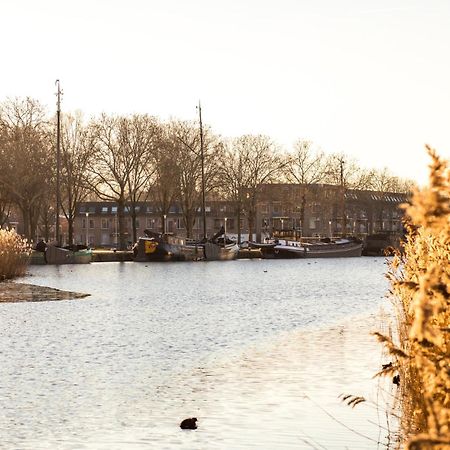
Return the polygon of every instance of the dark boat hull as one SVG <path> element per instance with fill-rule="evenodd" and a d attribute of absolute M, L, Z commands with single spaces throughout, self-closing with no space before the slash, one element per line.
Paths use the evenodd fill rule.
<path fill-rule="evenodd" d="M 343 242 L 318 243 L 310 244 L 289 243 L 289 245 L 275 244 L 262 244 L 258 247 L 256 243 L 251 246 L 254 248 L 259 248 L 263 257 L 269 259 L 292 259 L 315 258 L 326 258 L 349 257 L 360 257 L 362 253 L 362 243 L 357 241 L 347 241 Z"/>

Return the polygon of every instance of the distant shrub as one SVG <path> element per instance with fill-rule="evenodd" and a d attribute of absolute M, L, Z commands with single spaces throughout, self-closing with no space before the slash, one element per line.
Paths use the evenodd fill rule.
<path fill-rule="evenodd" d="M 398 318 L 398 339 L 377 335 L 386 344 L 395 362 L 384 372 L 391 375 L 397 374 L 399 404 L 401 408 L 401 426 L 406 448 L 411 450 L 426 449 L 450 449 L 450 169 L 447 161 L 440 159 L 434 151 L 428 147 L 428 151 L 432 159 L 430 178 L 430 186 L 414 194 L 411 205 L 405 209 L 409 218 L 407 239 L 403 247 L 403 253 L 396 256 L 391 264 L 389 274 L 392 297 L 396 306 Z"/>
<path fill-rule="evenodd" d="M 31 248 L 30 244 L 13 230 L 0 229 L 0 281 L 20 276 L 24 274 L 28 265 Z"/>

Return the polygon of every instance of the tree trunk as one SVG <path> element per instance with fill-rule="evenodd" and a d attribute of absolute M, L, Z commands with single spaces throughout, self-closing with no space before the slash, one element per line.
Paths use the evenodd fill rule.
<path fill-rule="evenodd" d="M 22 213 L 23 223 L 23 234 L 30 242 L 32 238 L 31 232 L 31 228 L 30 221 L 31 221 L 30 214 L 30 210 L 28 206 L 29 205 L 20 206 L 20 208 Z"/>
<path fill-rule="evenodd" d="M 117 205 L 118 203 L 118 208 L 117 212 L 118 216 L 119 240 L 119 250 L 126 250 L 127 246 L 125 232 L 125 216 L 124 209 L 125 205 L 125 201 L 123 198 L 118 200 Z"/>
<path fill-rule="evenodd" d="M 241 225 L 240 227 L 241 219 L 241 209 L 240 204 L 238 204 L 237 211 L 237 224 L 238 240 L 238 244 L 241 244 Z"/>
<path fill-rule="evenodd" d="M 74 227 L 74 218 L 71 214 L 68 219 L 68 245 L 73 245 L 73 241 L 74 241 L 73 237 Z"/>
<path fill-rule="evenodd" d="M 253 211 L 249 211 L 248 220 L 248 229 L 249 227 L 248 242 L 253 241 L 254 220 L 254 216 Z"/>
<path fill-rule="evenodd" d="M 134 205 L 133 204 L 131 212 L 132 226 L 132 242 L 135 243 L 137 242 L 137 227 L 136 222 L 137 220 L 136 213 Z"/>
<path fill-rule="evenodd" d="M 301 235 L 304 235 L 304 220 L 305 216 L 306 200 L 306 193 L 303 191 L 301 202 L 300 211 L 300 221 Z M 308 236 L 310 235 L 309 233 Z"/>

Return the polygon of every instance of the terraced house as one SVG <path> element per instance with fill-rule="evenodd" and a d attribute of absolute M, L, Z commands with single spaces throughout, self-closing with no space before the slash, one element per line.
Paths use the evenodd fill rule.
<path fill-rule="evenodd" d="M 261 241 L 267 236 L 273 235 L 294 237 L 355 235 L 361 238 L 379 232 L 387 232 L 398 235 L 402 234 L 402 222 L 403 212 L 400 205 L 409 201 L 406 194 L 360 190 L 343 190 L 340 186 L 330 185 L 266 184 L 260 186 L 253 205 L 243 194 L 242 210 L 238 216 L 236 203 L 211 197 L 206 200 L 206 234 L 211 237 L 221 226 L 226 226 L 227 233 L 235 235 L 242 234 L 242 239 L 248 239 L 250 222 L 254 239 Z M 93 201 L 78 204 L 74 227 L 75 243 L 86 243 L 98 247 L 116 247 L 118 242 L 118 208 L 116 203 Z M 203 220 L 200 205 L 197 209 L 191 236 L 186 236 L 185 220 L 181 206 L 176 203 L 163 215 L 154 202 L 148 201 L 135 204 L 137 236 L 142 236 L 145 229 L 176 234 L 182 237 L 201 238 L 203 234 Z M 133 245 L 133 232 L 130 205 L 126 205 L 124 213 L 125 217 L 124 232 L 129 245 Z"/>

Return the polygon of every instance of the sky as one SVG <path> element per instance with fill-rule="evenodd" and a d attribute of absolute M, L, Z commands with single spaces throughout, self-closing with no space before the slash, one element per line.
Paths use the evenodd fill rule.
<path fill-rule="evenodd" d="M 196 104 L 201 100 L 203 120 L 217 133 L 229 138 L 245 134 L 267 134 L 288 151 L 296 139 L 307 139 L 327 153 L 344 153 L 358 160 L 365 168 L 387 168 L 396 175 L 413 179 L 422 184 L 426 182 L 429 160 L 424 149 L 425 143 L 435 147 L 443 157 L 450 158 L 450 0 L 159 0 L 2 0 L 0 6 L 0 37 L 2 44 L 0 80 L 0 102 L 9 97 L 34 97 L 46 105 L 50 113 L 56 109 L 55 80 L 59 79 L 63 90 L 62 113 L 81 110 L 88 119 L 103 112 L 114 114 L 148 113 L 164 120 L 173 117 L 188 120 L 197 120 Z"/>

